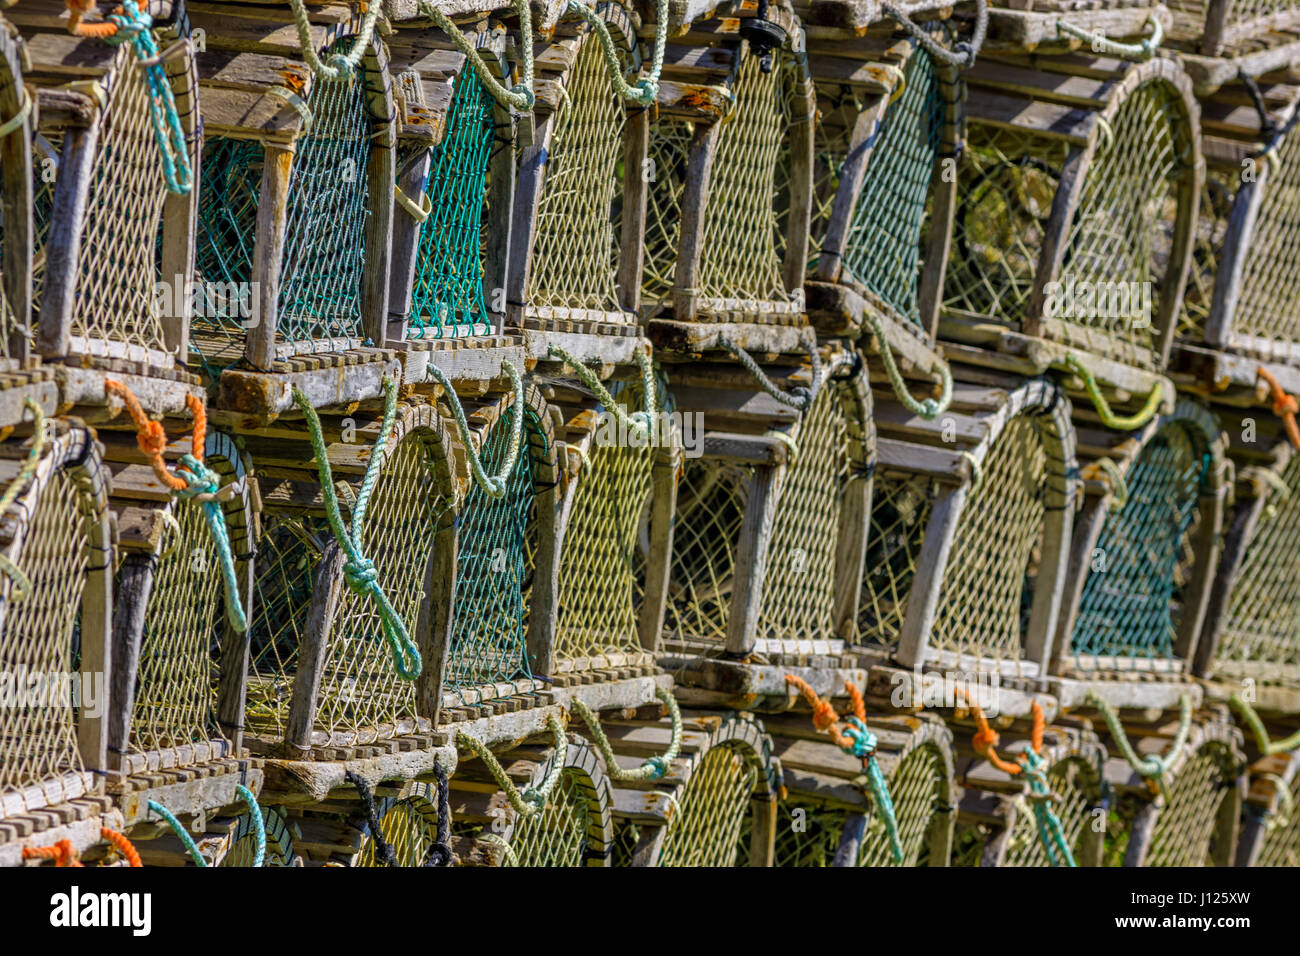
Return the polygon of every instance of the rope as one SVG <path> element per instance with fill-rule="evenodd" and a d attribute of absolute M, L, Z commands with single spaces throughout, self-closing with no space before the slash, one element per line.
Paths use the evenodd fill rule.
<path fill-rule="evenodd" d="M 644 389 L 643 411 L 628 414 L 623 406 L 616 401 L 592 371 L 566 350 L 552 343 L 549 347 L 549 354 L 559 359 L 572 368 L 582 383 L 625 429 L 647 436 L 653 444 L 656 440 L 657 404 L 655 400 L 656 389 L 652 363 L 648 355 L 640 348 L 634 350 L 634 357 L 642 373 Z"/>
<path fill-rule="evenodd" d="M 432 211 L 432 201 L 427 193 L 422 191 L 420 195 L 420 203 L 418 204 L 407 196 L 399 187 L 394 186 L 394 201 L 408 213 L 414 221 L 421 224 L 425 222 Z"/>
<path fill-rule="evenodd" d="M 866 313 L 876 340 L 892 388 L 896 397 L 908 410 L 926 420 L 933 420 L 949 408 L 953 395 L 953 380 L 950 367 L 944 360 L 939 360 L 939 373 L 941 377 L 941 395 L 939 399 L 928 397 L 919 401 L 912 396 L 897 365 L 891 346 L 885 333 L 883 318 L 872 309 L 868 308 Z"/>
<path fill-rule="evenodd" d="M 1083 468 L 1081 472 L 1085 478 L 1094 478 L 1099 474 L 1104 475 L 1108 483 L 1112 497 L 1107 508 L 1111 512 L 1118 512 L 1124 508 L 1128 500 L 1128 487 L 1124 476 L 1115 462 L 1108 457 L 1101 457 Z"/>
<path fill-rule="evenodd" d="M 1255 158 L 1265 157 L 1270 161 L 1277 159 L 1277 148 L 1295 126 L 1300 117 L 1300 109 L 1293 110 L 1286 123 L 1280 127 L 1269 113 L 1262 94 L 1255 78 L 1246 73 L 1244 69 L 1238 68 L 1238 78 L 1246 88 L 1259 119 L 1261 137 L 1264 141 L 1263 146 L 1251 154 Z"/>
<path fill-rule="evenodd" d="M 667 36 L 668 0 L 656 0 L 656 22 L 655 51 L 650 75 L 640 80 L 635 87 L 628 85 L 624 78 L 617 50 L 604 20 L 593 11 L 576 0 L 569 0 L 566 12 L 579 15 L 590 26 L 604 53 L 611 83 L 621 97 L 642 106 L 650 106 L 655 102 L 658 92 L 658 82 L 663 66 Z"/>
<path fill-rule="evenodd" d="M 1229 702 L 1241 717 L 1253 734 L 1256 744 L 1262 756 L 1271 756 L 1288 753 L 1300 747 L 1300 731 L 1297 731 L 1288 737 L 1277 741 L 1271 741 L 1262 720 L 1250 703 L 1235 693 L 1229 697 Z"/>
<path fill-rule="evenodd" d="M 625 769 L 617 763 L 612 747 L 600 723 L 599 717 L 581 699 L 573 698 L 572 707 L 584 720 L 591 732 L 597 747 L 604 759 L 607 773 L 614 781 L 658 781 L 667 774 L 671 763 L 680 753 L 682 733 L 682 722 L 679 708 L 673 694 L 659 687 L 656 691 L 657 698 L 665 704 L 671 717 L 672 731 L 670 744 L 663 755 L 650 757 L 635 769 Z"/>
<path fill-rule="evenodd" d="M 329 57 L 328 63 L 322 63 L 316 52 L 312 35 L 312 27 L 303 0 L 290 0 L 304 61 L 314 74 L 325 80 L 336 80 L 346 78 L 353 74 L 372 38 L 374 27 L 382 5 L 378 0 L 370 0 L 364 15 L 361 28 L 351 49 L 346 54 L 336 53 Z"/>
<path fill-rule="evenodd" d="M 382 380 L 385 393 L 385 406 L 380 432 L 369 460 L 352 511 L 350 530 L 343 522 L 319 419 L 309 399 L 296 385 L 291 395 L 305 417 L 314 454 L 328 522 L 335 539 L 346 555 L 344 578 L 348 587 L 357 596 L 371 598 L 380 619 L 382 635 L 389 644 L 395 669 L 403 680 L 414 681 L 422 671 L 421 655 L 404 622 L 391 603 L 381 585 L 372 560 L 365 556 L 362 543 L 365 515 L 374 486 L 378 478 L 385 448 L 392 433 L 396 409 L 397 387 L 392 377 L 385 373 Z"/>
<path fill-rule="evenodd" d="M 481 834 L 478 839 L 484 842 L 499 846 L 503 849 L 508 865 L 512 867 L 518 867 L 518 858 L 515 852 L 508 842 L 498 834 L 489 832 L 490 833 Z"/>
<path fill-rule="evenodd" d="M 798 689 L 803 697 L 813 708 L 813 725 L 820 731 L 827 733 L 835 744 L 845 753 L 861 760 L 866 776 L 866 783 L 874 806 L 880 813 L 895 861 L 901 865 L 904 859 L 895 809 L 887 781 L 879 767 L 876 757 L 877 739 L 865 724 L 865 704 L 857 687 L 850 681 L 846 681 L 846 688 L 854 713 L 845 717 L 845 725 L 841 728 L 839 718 L 829 701 L 822 700 L 806 681 L 796 675 L 786 674 L 785 681 Z"/>
<path fill-rule="evenodd" d="M 1278 807 L 1269 817 L 1265 825 L 1268 832 L 1290 827 L 1294 810 L 1294 800 L 1289 787 L 1280 775 L 1272 772 L 1260 773 L 1259 778 L 1267 780 L 1274 785 L 1278 800 Z"/>
<path fill-rule="evenodd" d="M 193 179 L 185 133 L 181 125 L 174 95 L 152 32 L 152 16 L 139 8 L 134 0 L 122 0 L 121 12 L 108 15 L 106 19 L 117 28 L 112 34 L 104 37 L 105 42 L 115 46 L 130 40 L 145 76 L 149 92 L 149 109 L 156 142 L 161 160 L 166 188 L 174 194 L 188 195 L 192 187 Z"/>
<path fill-rule="evenodd" d="M 1137 774 L 1162 784 L 1163 779 L 1186 745 L 1191 723 L 1191 699 L 1186 693 L 1180 695 L 1180 722 L 1172 746 L 1163 756 L 1137 757 L 1116 713 L 1109 703 L 1091 691 L 1087 699 L 1101 714 L 1122 756 Z"/>
<path fill-rule="evenodd" d="M 1156 415 L 1164 398 L 1164 379 L 1159 379 L 1140 410 L 1133 415 L 1122 417 L 1115 415 L 1100 389 L 1090 370 L 1073 354 L 1066 354 L 1064 361 L 1068 368 L 1082 380 L 1086 391 L 1104 426 L 1110 429 L 1121 431 L 1129 431 L 1142 427 Z"/>
<path fill-rule="evenodd" d="M 717 344 L 735 356 L 739 362 L 755 379 L 762 390 L 782 404 L 802 412 L 810 407 L 822 383 L 822 376 L 819 352 L 815 343 L 809 347 L 809 352 L 812 368 L 812 382 L 810 387 L 796 387 L 789 393 L 780 390 L 771 380 L 748 352 L 725 337 L 720 337 Z"/>
<path fill-rule="evenodd" d="M 138 852 L 130 841 L 123 834 L 106 827 L 101 827 L 101 837 L 113 845 L 127 862 L 129 867 L 134 868 L 142 867 L 141 859 Z"/>
<path fill-rule="evenodd" d="M 966 69 L 974 64 L 986 36 L 988 24 L 988 10 L 986 0 L 976 0 L 976 24 L 970 41 L 959 41 L 951 50 L 941 45 L 921 27 L 909 18 L 897 7 L 887 2 L 881 4 L 881 8 L 885 14 L 896 22 L 907 32 L 934 58 L 950 65 Z"/>
<path fill-rule="evenodd" d="M 256 843 L 254 860 L 251 867 L 258 868 L 263 866 L 266 852 L 266 833 L 263 815 L 254 795 L 247 787 L 239 783 L 236 787 L 236 793 L 241 797 L 248 807 Z"/>
<path fill-rule="evenodd" d="M 24 123 L 32 111 L 33 101 L 26 87 L 19 86 L 23 98 L 20 107 L 14 116 L 0 125 L 0 138 L 6 137 L 19 129 Z"/>
<path fill-rule="evenodd" d="M 1285 392 L 1277 378 L 1265 367 L 1261 365 L 1257 369 L 1257 377 L 1264 380 L 1268 385 L 1273 403 L 1273 412 L 1281 417 L 1288 437 L 1294 448 L 1300 451 L 1300 428 L 1297 424 L 1296 416 L 1300 409 L 1296 397 Z"/>
<path fill-rule="evenodd" d="M 375 849 L 375 857 L 386 866 L 397 867 L 399 863 L 395 851 L 383 834 L 372 791 L 364 778 L 354 771 L 348 769 L 345 773 L 345 780 L 354 786 L 360 796 L 371 839 Z"/>
<path fill-rule="evenodd" d="M 533 63 L 531 15 L 529 0 L 515 0 L 515 7 L 520 23 L 521 82 L 507 89 L 497 81 L 472 43 L 443 12 L 427 0 L 418 0 L 418 10 L 428 17 L 449 37 L 473 67 L 482 86 L 502 106 L 523 112 L 531 110 L 535 102 L 533 87 Z"/>
<path fill-rule="evenodd" d="M 0 496 L 0 519 L 4 516 L 22 491 L 33 478 L 45 450 L 47 441 L 45 413 L 40 405 L 31 397 L 25 397 L 24 406 L 31 411 L 33 418 L 33 428 L 32 445 L 18 473 Z M 4 555 L 0 555 L 0 572 L 10 579 L 13 585 L 8 600 L 10 604 L 19 603 L 31 593 L 31 583 L 22 569 Z"/>
<path fill-rule="evenodd" d="M 1058 36 L 1064 34 L 1089 42 L 1093 51 L 1104 55 L 1128 58 L 1143 61 L 1151 58 L 1163 42 L 1163 28 L 1158 18 L 1153 14 L 1147 19 L 1152 28 L 1152 33 L 1137 44 L 1127 44 L 1109 40 L 1101 33 L 1086 30 L 1062 20 L 1057 21 Z"/>
<path fill-rule="evenodd" d="M 428 366 L 430 376 L 442 387 L 455 418 L 463 447 L 468 458 L 473 478 L 482 491 L 493 499 L 503 498 L 506 493 L 508 480 L 516 465 L 521 441 L 524 400 L 522 380 L 516 367 L 506 359 L 501 363 L 510 378 L 514 395 L 510 442 L 499 474 L 491 477 L 486 473 L 480 455 L 473 442 L 464 409 L 457 394 L 443 370 L 433 363 Z"/>
<path fill-rule="evenodd" d="M 165 820 L 198 867 L 207 867 L 208 863 L 203 857 L 191 836 L 170 811 L 157 801 L 150 799 L 147 804 L 148 810 L 159 815 Z"/>
<path fill-rule="evenodd" d="M 442 867 L 451 865 L 453 856 L 449 845 L 451 812 L 450 807 L 449 780 L 447 771 L 437 759 L 432 767 L 437 787 L 437 817 L 435 841 L 429 847 L 423 867 Z"/>
<path fill-rule="evenodd" d="M 105 379 L 105 392 L 120 396 L 137 430 L 137 445 L 148 459 L 155 476 L 177 497 L 194 501 L 202 506 L 205 522 L 215 544 L 224 585 L 223 595 L 228 619 L 236 633 L 246 633 L 248 626 L 245 610 L 239 598 L 240 586 L 224 511 L 221 506 L 222 496 L 231 497 L 243 488 L 239 483 L 233 483 L 223 490 L 220 484 L 220 476 L 203 463 L 207 427 L 205 405 L 192 394 L 185 394 L 186 404 L 194 420 L 190 453 L 181 457 L 176 475 L 168 470 L 164 456 L 168 441 L 163 424 L 150 419 L 129 387 L 113 380 Z"/>
<path fill-rule="evenodd" d="M 50 846 L 26 847 L 22 849 L 22 860 L 54 860 L 56 867 L 83 867 L 79 860 L 77 851 L 71 840 L 65 838 Z"/>
<path fill-rule="evenodd" d="M 467 749 L 481 760 L 513 808 L 520 816 L 528 817 L 544 808 L 551 792 L 557 784 L 563 770 L 567 754 L 567 739 L 557 716 L 553 713 L 547 716 L 547 727 L 555 738 L 555 747 L 550 770 L 540 786 L 536 787 L 528 786 L 521 792 L 510 779 L 496 757 L 487 746 L 477 739 L 461 731 L 457 731 L 456 742 L 458 748 Z"/>

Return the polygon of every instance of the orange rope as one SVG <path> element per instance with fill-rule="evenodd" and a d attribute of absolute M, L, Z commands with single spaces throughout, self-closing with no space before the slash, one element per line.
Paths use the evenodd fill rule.
<path fill-rule="evenodd" d="M 786 682 L 796 687 L 804 698 L 813 707 L 813 724 L 817 730 L 826 732 L 837 745 L 844 749 L 851 749 L 853 742 L 840 731 L 839 718 L 830 702 L 821 699 L 806 681 L 796 675 L 786 674 L 785 678 Z M 865 706 L 860 693 L 853 683 L 846 680 L 846 686 L 856 717 L 865 723 Z"/>
<path fill-rule="evenodd" d="M 161 423 L 150 419 L 137 398 L 127 386 L 114 380 L 105 379 L 105 393 L 118 395 L 122 400 L 126 409 L 137 429 L 137 444 L 148 459 L 155 475 L 163 485 L 173 491 L 184 490 L 189 486 L 184 479 L 177 477 L 168 470 L 164 456 L 168 441 L 164 428 Z M 191 394 L 186 394 L 186 404 L 194 419 L 192 446 L 192 453 L 197 460 L 202 461 L 206 438 L 206 415 L 203 403 Z"/>
<path fill-rule="evenodd" d="M 122 834 L 106 827 L 101 827 L 101 837 L 111 843 L 128 862 L 129 867 L 134 868 L 142 867 L 141 859 L 138 852 L 127 838 Z"/>
<path fill-rule="evenodd" d="M 22 858 L 26 860 L 39 859 L 54 860 L 57 867 L 82 867 L 76 850 L 70 839 L 64 839 L 51 846 L 31 847 L 22 849 Z"/>
<path fill-rule="evenodd" d="M 972 738 L 972 749 L 979 755 L 988 760 L 994 767 L 1011 776 L 1018 776 L 1024 768 L 1019 764 L 1004 760 L 995 751 L 1000 739 L 998 733 L 992 728 L 982 710 L 961 688 L 956 688 L 957 692 L 968 704 L 978 729 Z M 1035 700 L 1031 706 L 1032 718 L 1031 745 L 1035 754 L 1041 755 L 1045 728 L 1045 715 L 1039 702 Z"/>
<path fill-rule="evenodd" d="M 1296 413 L 1300 413 L 1300 405 L 1295 396 L 1286 393 L 1277 379 L 1268 369 L 1261 365 L 1257 369 L 1257 376 L 1265 381 L 1269 386 L 1273 403 L 1273 411 L 1282 418 L 1287 435 L 1294 448 L 1300 451 L 1300 427 L 1297 423 Z"/>

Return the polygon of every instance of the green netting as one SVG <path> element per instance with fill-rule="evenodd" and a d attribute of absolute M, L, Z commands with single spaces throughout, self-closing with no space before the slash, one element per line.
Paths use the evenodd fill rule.
<path fill-rule="evenodd" d="M 889 778 L 889 793 L 895 809 L 899 842 L 904 853 L 901 863 L 894 857 L 882 813 L 872 811 L 859 850 L 858 867 L 912 867 L 925 865 L 928 858 L 930 827 L 935 814 L 950 804 L 950 783 L 944 755 L 935 744 L 923 744 L 906 755 Z"/>
<path fill-rule="evenodd" d="M 605 847 L 593 846 L 593 832 L 599 829 L 597 810 L 593 809 L 593 801 L 598 799 L 591 780 L 585 772 L 573 767 L 565 767 L 543 810 L 526 817 L 518 818 L 512 831 L 493 840 L 505 843 L 504 866 L 523 867 L 576 867 L 585 865 L 589 853 L 602 853 Z M 475 838 L 484 837 L 495 832 L 496 826 L 486 826 L 480 823 L 452 822 L 452 833 L 457 836 Z"/>
<path fill-rule="evenodd" d="M 1212 866 L 1211 852 L 1214 846 L 1219 808 L 1234 784 L 1236 775 L 1235 758 L 1229 747 L 1217 741 L 1210 741 L 1201 746 L 1170 781 L 1165 794 L 1166 802 L 1153 827 L 1145 862 L 1146 867 L 1193 866 Z"/>
<path fill-rule="evenodd" d="M 1097 556 L 1105 565 L 1096 564 L 1085 582 L 1071 646 L 1074 653 L 1132 658 L 1172 658 L 1176 623 L 1172 605 L 1175 585 L 1174 569 L 1212 459 L 1202 439 L 1197 438 L 1191 423 L 1177 420 L 1166 423 L 1148 442 L 1126 477 L 1128 496 L 1124 509 L 1109 515 L 1097 543 Z"/>
<path fill-rule="evenodd" d="M 934 482 L 921 476 L 904 477 L 878 473 L 873 482 L 872 507 L 863 583 L 859 599 L 855 643 L 892 651 L 897 647 L 910 593 L 936 492 Z"/>
<path fill-rule="evenodd" d="M 458 691 L 465 702 L 474 703 L 497 696 L 495 691 L 484 691 L 484 686 L 531 676 L 526 647 L 527 609 L 525 590 L 530 584 L 526 558 L 530 511 L 534 505 L 533 461 L 529 447 L 530 435 L 538 434 L 536 414 L 526 407 L 521 450 L 503 497 L 494 500 L 475 484 L 469 494 L 460 518 L 453 634 L 443 684 L 446 689 Z M 481 455 L 485 471 L 496 475 L 507 454 L 514 410 L 512 405 L 501 414 L 485 439 Z"/>
<path fill-rule="evenodd" d="M 1052 794 L 1060 799 L 1051 805 L 1061 823 L 1065 838 L 1076 860 L 1080 857 L 1083 842 L 1093 821 L 1092 808 L 1099 803 L 1102 783 L 1097 767 L 1077 757 L 1066 757 L 1052 765 L 1047 773 L 1047 781 Z M 1046 851 L 1032 806 L 1026 800 L 1016 815 L 1012 833 L 1008 837 L 1001 865 L 1009 867 L 1050 867 L 1052 863 Z"/>
<path fill-rule="evenodd" d="M 905 87 L 902 97 L 889 107 L 881 124 L 872 135 L 873 146 L 843 253 L 843 262 L 849 276 L 877 295 L 900 316 L 918 322 L 918 284 L 921 267 L 921 232 L 931 181 L 940 144 L 945 107 L 932 57 L 921 48 L 912 53 L 905 68 Z"/>
<path fill-rule="evenodd" d="M 590 38 L 584 40 L 563 92 L 549 146 L 546 176 L 538 207 L 533 251 L 528 277 L 528 305 L 617 311 L 621 309 L 614 281 L 618 263 L 623 134 L 625 112 L 622 101 L 613 87 L 600 43 Z"/>
<path fill-rule="evenodd" d="M 678 799 L 676 811 L 668 822 L 658 861 L 658 866 L 727 867 L 735 866 L 740 855 L 740 837 L 744 820 L 750 812 L 750 799 L 759 780 L 759 771 L 752 758 L 740 746 L 725 740 L 710 748 L 699 761 Z"/>
<path fill-rule="evenodd" d="M 1300 680 L 1300 549 L 1296 545 L 1300 538 L 1300 455 L 1294 455 L 1280 476 L 1291 491 L 1287 498 L 1270 491 L 1255 533 L 1248 546 L 1235 579 L 1215 657 L 1216 674 L 1236 676 L 1251 676 L 1264 680 L 1281 680 L 1294 684 Z"/>
<path fill-rule="evenodd" d="M 494 141 L 494 101 L 480 83 L 476 71 L 467 67 L 458 74 L 443 139 L 436 149 L 425 191 L 432 211 L 421 227 L 408 330 L 409 338 L 483 334 L 488 319 L 484 296 L 481 234 L 486 194 L 486 175 Z"/>
<path fill-rule="evenodd" d="M 1265 817 L 1266 832 L 1256 860 L 1256 866 L 1300 866 L 1300 817 L 1297 817 L 1296 808 L 1300 808 L 1300 773 L 1289 784 L 1292 808 L 1289 817 L 1280 808 Z"/>

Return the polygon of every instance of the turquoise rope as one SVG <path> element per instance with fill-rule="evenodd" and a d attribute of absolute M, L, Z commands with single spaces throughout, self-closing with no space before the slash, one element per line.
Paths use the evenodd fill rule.
<path fill-rule="evenodd" d="M 160 60 L 156 41 L 151 31 L 152 17 L 146 10 L 142 11 L 133 0 L 122 0 L 123 14 L 111 14 L 106 18 L 117 26 L 117 33 L 105 40 L 113 46 L 130 40 L 143 66 L 150 94 L 149 103 L 152 124 L 163 167 L 164 178 L 168 191 L 180 195 L 190 194 L 193 180 L 185 134 L 181 126 L 174 95 L 164 67 Z"/>
<path fill-rule="evenodd" d="M 1031 750 L 1022 754 L 1022 771 L 1034 796 L 1033 807 L 1040 839 L 1048 856 L 1051 866 L 1056 867 L 1061 865 L 1057 860 L 1057 852 L 1064 858 L 1066 867 L 1077 867 L 1060 819 L 1050 805 L 1051 790 L 1046 778 L 1046 759 Z"/>
<path fill-rule="evenodd" d="M 877 738 L 857 716 L 847 716 L 844 735 L 853 742 L 847 752 L 864 760 L 868 783 L 873 803 L 880 813 L 886 829 L 892 852 L 897 863 L 901 865 L 903 861 L 903 854 L 895 809 L 887 782 L 876 759 Z"/>
<path fill-rule="evenodd" d="M 266 849 L 266 835 L 264 821 L 260 808 L 253 793 L 242 784 L 238 784 L 235 791 L 245 802 L 249 809 L 249 813 L 254 825 L 254 834 L 256 838 L 256 852 L 252 866 L 256 868 L 264 865 Z"/>
<path fill-rule="evenodd" d="M 186 454 L 181 458 L 178 473 L 187 483 L 187 487 L 173 492 L 179 497 L 190 499 L 205 496 L 201 502 L 207 527 L 216 545 L 224 583 L 225 604 L 228 617 L 234 630 L 241 634 L 247 631 L 248 625 L 244 607 L 239 599 L 240 587 L 224 512 L 219 501 L 215 498 L 220 486 L 220 477 L 192 454 Z"/>
<path fill-rule="evenodd" d="M 149 811 L 157 814 L 165 820 L 186 849 L 198 867 L 208 867 L 207 862 L 198 849 L 192 838 L 186 830 L 169 810 L 159 803 L 151 799 L 147 803 Z"/>
<path fill-rule="evenodd" d="M 390 645 L 395 668 L 402 679 L 412 681 L 421 674 L 422 662 L 418 647 L 411 638 L 406 626 L 379 583 L 373 561 L 364 555 L 362 541 L 365 515 L 374 486 L 378 478 L 384 449 L 389 441 L 395 420 L 397 387 L 391 376 L 384 374 L 385 408 L 380 431 L 353 506 L 350 530 L 343 522 L 319 419 L 309 399 L 296 385 L 291 395 L 306 419 L 325 505 L 328 523 L 335 538 L 347 557 L 344 567 L 344 581 L 355 595 L 371 598 L 379 614 L 384 638 Z"/>

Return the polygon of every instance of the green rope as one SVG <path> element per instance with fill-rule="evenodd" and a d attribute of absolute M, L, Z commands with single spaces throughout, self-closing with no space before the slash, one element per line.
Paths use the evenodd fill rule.
<path fill-rule="evenodd" d="M 1121 511 L 1126 505 L 1128 501 L 1128 487 L 1124 476 L 1115 462 L 1108 457 L 1101 457 L 1094 462 L 1095 466 L 1105 475 L 1110 485 L 1112 497 L 1108 507 L 1108 511 L 1115 512 Z"/>
<path fill-rule="evenodd" d="M 1164 397 L 1164 380 L 1160 378 L 1148 397 L 1143 407 L 1135 414 L 1125 417 L 1116 416 L 1106 400 L 1090 370 L 1073 354 L 1066 354 L 1064 361 L 1071 371 L 1083 381 L 1086 391 L 1105 427 L 1120 431 L 1129 431 L 1142 427 L 1157 414 Z"/>
<path fill-rule="evenodd" d="M 1122 756 L 1136 773 L 1143 777 L 1161 782 L 1186 745 L 1191 725 L 1191 699 L 1186 693 L 1180 695 L 1180 715 L 1179 726 L 1172 745 L 1164 755 L 1139 758 L 1133 748 L 1115 711 L 1109 703 L 1091 691 L 1087 699 L 1101 714 Z"/>
<path fill-rule="evenodd" d="M 198 867 L 205 867 L 209 865 L 200 852 L 191 836 L 170 811 L 155 800 L 150 799 L 147 803 L 148 810 L 161 816 L 168 824 Z"/>
<path fill-rule="evenodd" d="M 648 436 L 653 444 L 657 439 L 657 406 L 656 399 L 657 389 L 654 377 L 653 365 L 648 355 L 640 348 L 634 350 L 634 357 L 642 373 L 644 395 L 642 412 L 627 413 L 623 405 L 617 402 L 591 370 L 565 349 L 552 344 L 548 354 L 559 359 L 572 368 L 584 386 L 591 390 L 603 407 L 609 411 L 624 428 Z"/>
<path fill-rule="evenodd" d="M 898 400 L 910 411 L 926 420 L 932 420 L 947 410 L 953 397 L 953 379 L 949 365 L 940 359 L 939 372 L 941 379 L 941 396 L 937 399 L 927 397 L 919 402 L 910 393 L 898 367 L 885 331 L 882 318 L 868 307 L 866 313 L 876 339 L 889 381 Z"/>
<path fill-rule="evenodd" d="M 898 827 L 896 812 L 888 784 L 876 760 L 877 738 L 856 715 L 845 716 L 844 736 L 851 742 L 849 747 L 840 747 L 845 752 L 862 760 L 866 771 L 866 783 L 871 795 L 873 804 L 880 813 L 894 858 L 901 865 L 904 858 Z"/>
<path fill-rule="evenodd" d="M 1229 702 L 1242 718 L 1253 734 L 1257 747 L 1263 756 L 1271 756 L 1292 752 L 1300 747 L 1300 730 L 1288 737 L 1277 741 L 1271 741 L 1262 721 L 1252 705 L 1235 693 L 1229 697 Z"/>
<path fill-rule="evenodd" d="M 634 88 L 625 81 L 616 48 L 604 20 L 593 11 L 576 0 L 569 0 L 566 12 L 578 15 L 587 22 L 601 46 L 607 63 L 611 83 L 621 97 L 642 106 L 650 106 L 655 102 L 658 92 L 658 83 L 663 65 L 667 36 L 668 0 L 656 0 L 656 23 L 655 50 L 652 67 L 649 76 L 641 79 Z"/>
<path fill-rule="evenodd" d="M 192 454 L 186 454 L 181 459 L 176 473 L 187 482 L 187 487 L 172 492 L 179 497 L 193 500 L 202 506 L 206 524 L 216 547 L 223 580 L 226 612 L 232 627 L 238 633 L 246 633 L 248 626 L 245 610 L 239 597 L 240 585 L 224 512 L 219 501 L 220 477 Z"/>
<path fill-rule="evenodd" d="M 193 178 L 185 133 L 181 125 L 174 95 L 151 30 L 152 16 L 145 10 L 141 11 L 134 0 L 122 0 L 122 14 L 111 14 L 106 18 L 117 26 L 117 33 L 106 38 L 107 44 L 118 45 L 130 39 L 140 65 L 144 69 L 149 93 L 149 109 L 156 142 L 162 163 L 166 188 L 174 194 L 187 195 L 192 188 Z"/>
<path fill-rule="evenodd" d="M 382 7 L 381 3 L 372 1 L 366 10 L 361 27 L 351 50 L 346 53 L 336 53 L 330 56 L 327 63 L 323 63 L 317 55 L 312 35 L 312 26 L 303 0 L 290 0 L 304 61 L 314 74 L 325 80 L 336 80 L 349 77 L 354 73 L 372 39 L 375 24 Z"/>
<path fill-rule="evenodd" d="M 572 701 L 572 707 L 584 720 L 591 732 L 595 743 L 604 759 L 607 775 L 617 781 L 661 780 L 667 773 L 671 763 L 679 755 L 682 739 L 682 722 L 679 708 L 675 699 L 669 691 L 660 688 L 655 691 L 658 699 L 665 704 L 671 717 L 672 729 L 670 744 L 664 754 L 648 758 L 636 769 L 624 769 L 617 762 L 610 743 L 600 723 L 599 717 L 581 700 L 576 698 Z"/>
<path fill-rule="evenodd" d="M 1108 39 L 1101 33 L 1089 31 L 1062 20 L 1057 21 L 1058 36 L 1063 33 L 1090 43 L 1092 52 L 1110 56 L 1122 57 L 1139 60 L 1146 60 L 1152 57 L 1163 41 L 1163 28 L 1158 18 L 1153 13 L 1148 20 L 1152 27 L 1152 33 L 1138 44 L 1119 43 Z"/>
<path fill-rule="evenodd" d="M 717 344 L 736 357 L 739 362 L 754 378 L 764 392 L 786 406 L 803 412 L 810 407 L 822 383 L 822 376 L 819 352 L 815 343 L 810 346 L 809 352 L 812 369 L 812 382 L 809 388 L 798 387 L 787 393 L 777 387 L 748 352 L 725 337 L 719 337 Z"/>
<path fill-rule="evenodd" d="M 18 86 L 23 98 L 20 107 L 13 117 L 0 124 L 0 139 L 5 137 L 20 129 L 33 109 L 33 101 L 30 94 L 25 86 Z"/>
<path fill-rule="evenodd" d="M 433 363 L 428 366 L 429 375 L 441 385 L 455 418 L 461 440 L 468 458 L 473 478 L 482 491 L 492 499 L 501 499 L 506 495 L 508 479 L 513 472 L 518 458 L 521 441 L 524 400 L 522 380 L 516 367 L 506 359 L 501 363 L 510 378 L 514 395 L 510 442 L 498 476 L 489 476 L 484 467 L 480 455 L 473 442 L 464 409 L 457 394 L 443 370 Z"/>
<path fill-rule="evenodd" d="M 431 19 L 453 42 L 473 67 L 482 85 L 499 104 L 523 112 L 531 110 L 535 102 L 533 68 L 531 12 L 528 0 L 515 0 L 515 7 L 520 23 L 521 82 L 515 85 L 508 90 L 496 80 L 473 44 L 442 11 L 427 0 L 418 0 L 418 10 Z"/>
<path fill-rule="evenodd" d="M 1050 805 L 1053 797 L 1046 775 L 1047 759 L 1030 749 L 1021 754 L 1021 767 L 1030 791 L 1030 801 L 1036 821 L 1040 840 L 1053 867 L 1059 866 L 1058 853 L 1067 867 L 1077 867 L 1060 819 Z"/>
<path fill-rule="evenodd" d="M 254 860 L 252 864 L 254 868 L 263 867 L 266 850 L 266 834 L 263 816 L 260 808 L 253 793 L 242 784 L 237 784 L 236 791 L 248 806 L 256 843 Z"/>
<path fill-rule="evenodd" d="M 378 478 L 384 450 L 392 433 L 396 409 L 397 385 L 390 375 L 384 374 L 385 406 L 380 432 L 364 474 L 352 513 L 351 530 L 347 528 L 343 521 L 318 416 L 309 399 L 296 385 L 293 389 L 293 399 L 305 416 L 315 457 L 328 523 L 336 540 L 347 556 L 344 566 L 344 579 L 352 593 L 372 599 L 380 618 L 383 636 L 390 646 L 395 668 L 403 680 L 415 680 L 421 672 L 422 664 L 419 649 L 379 583 L 373 561 L 364 555 L 362 541 L 365 515 L 374 486 Z"/>
<path fill-rule="evenodd" d="M 469 750 L 482 761 L 512 807 L 520 816 L 528 817 L 544 808 L 563 771 L 567 755 L 567 738 L 557 716 L 553 713 L 547 716 L 547 727 L 554 736 L 555 744 L 551 768 L 540 786 L 536 787 L 528 786 L 521 792 L 509 778 L 494 754 L 483 742 L 461 731 L 457 731 L 456 742 L 458 748 Z"/>

